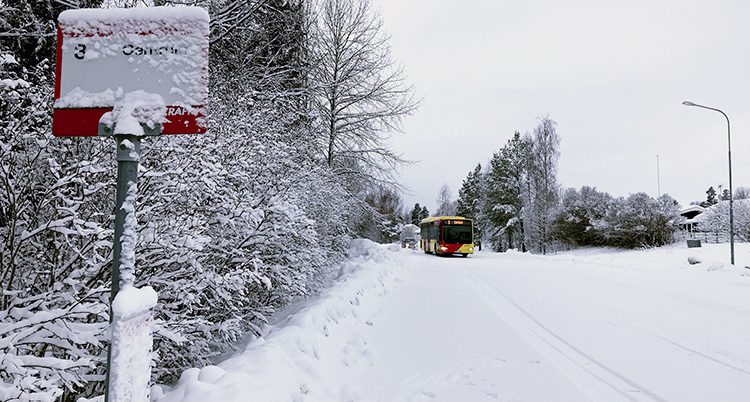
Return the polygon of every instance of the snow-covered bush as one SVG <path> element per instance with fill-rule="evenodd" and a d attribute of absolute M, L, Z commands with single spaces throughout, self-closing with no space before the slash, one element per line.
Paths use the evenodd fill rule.
<path fill-rule="evenodd" d="M 316 293 L 336 273 L 329 270 L 342 260 L 365 204 L 366 186 L 328 164 L 318 146 L 321 137 L 319 117 L 312 110 L 307 19 L 312 16 L 304 3 L 275 0 L 227 5 L 225 1 L 193 2 L 221 12 L 213 21 L 210 69 L 209 133 L 203 136 L 146 138 L 143 142 L 136 217 L 139 231 L 136 252 L 136 286 L 151 285 L 157 292 L 154 381 L 172 382 L 184 368 L 204 365 L 248 332 L 259 333 L 268 316 L 290 301 Z M 115 188 L 114 142 L 99 138 L 65 139 L 51 137 L 52 65 L 43 55 L 52 56 L 54 16 L 69 5 L 58 2 L 22 2 L 16 11 L 39 20 L 22 26 L 35 31 L 4 47 L 11 40 L 0 38 L 0 231 L 0 377 L 0 400 L 71 400 L 103 394 L 106 353 Z M 20 23 L 11 21 L 3 8 L 0 29 L 21 32 Z M 236 30 L 236 20 L 246 21 L 249 30 Z M 96 0 L 81 0 L 80 5 L 99 6 Z M 393 224 L 380 228 L 390 236 Z"/>
<path fill-rule="evenodd" d="M 607 244 L 607 240 L 603 231 L 601 223 L 606 216 L 614 201 L 612 197 L 607 193 L 598 192 L 595 188 L 585 186 L 579 191 L 571 187 L 564 192 L 561 203 L 553 222 L 553 237 L 558 241 L 574 246 L 602 246 Z"/>
<path fill-rule="evenodd" d="M 728 238 L 729 230 L 729 201 L 721 201 L 703 210 L 705 211 L 695 218 L 698 223 L 698 230 L 723 235 Z M 743 199 L 741 200 L 734 200 L 733 205 L 734 227 L 735 241 L 748 241 L 750 238 L 750 200 Z"/>
<path fill-rule="evenodd" d="M 644 193 L 636 193 L 624 198 L 619 198 L 612 203 L 603 222 L 600 222 L 599 227 L 603 232 L 610 246 L 626 248 L 653 247 L 661 246 L 672 242 L 679 212 L 679 206 L 676 201 L 667 195 L 663 195 L 657 200 Z"/>
<path fill-rule="evenodd" d="M 564 194 L 562 204 L 555 217 L 553 231 L 556 240 L 574 246 L 608 246 L 626 248 L 651 247 L 660 246 L 671 242 L 679 213 L 679 205 L 667 194 L 656 200 L 644 193 L 632 194 L 626 198 L 614 198 L 593 188 L 584 187 L 580 190 L 568 189 Z"/>
<path fill-rule="evenodd" d="M 70 395 L 85 389 L 97 392 L 101 384 L 101 361 L 107 355 L 103 351 L 104 331 L 108 317 L 106 303 L 109 294 L 103 284 L 111 249 L 109 222 L 113 197 L 109 193 L 113 177 L 111 170 L 104 167 L 112 161 L 102 144 L 84 144 L 71 140 L 57 141 L 50 138 L 51 95 L 50 66 L 45 60 L 36 65 L 22 66 L 8 49 L 0 47 L 0 138 L 0 228 L 0 332 L 0 376 L 3 400 L 15 398 L 38 400 L 66 399 Z"/>

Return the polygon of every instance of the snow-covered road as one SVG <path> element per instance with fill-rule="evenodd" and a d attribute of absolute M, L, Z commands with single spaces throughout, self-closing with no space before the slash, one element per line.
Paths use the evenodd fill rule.
<path fill-rule="evenodd" d="M 265 340 L 251 343 L 244 352 L 218 366 L 186 373 L 179 385 L 163 400 L 182 400 L 466 401 L 745 401 L 750 393 L 750 277 L 742 275 L 743 268 L 721 269 L 722 246 L 711 246 L 695 251 L 676 246 L 662 249 L 632 252 L 600 251 L 541 256 L 516 253 L 480 253 L 467 258 L 442 258 L 404 250 L 386 252 L 384 247 L 364 254 L 334 288 L 271 330 Z M 698 256 L 707 262 L 692 267 L 686 263 L 688 254 Z M 746 256 L 750 248 L 742 247 L 739 255 Z"/>

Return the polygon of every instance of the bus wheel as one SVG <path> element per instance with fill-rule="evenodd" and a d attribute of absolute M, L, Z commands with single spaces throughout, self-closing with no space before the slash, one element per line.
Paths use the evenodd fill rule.
<path fill-rule="evenodd" d="M 462 253 L 463 254 L 461 254 L 463 258 L 464 256 L 464 258 L 468 256 L 468 253 Z"/>

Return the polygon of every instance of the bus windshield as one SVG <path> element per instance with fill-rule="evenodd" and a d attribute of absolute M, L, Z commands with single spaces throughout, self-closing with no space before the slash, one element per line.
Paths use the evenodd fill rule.
<path fill-rule="evenodd" d="M 443 237 L 442 242 L 448 244 L 469 244 L 473 242 L 472 229 L 472 225 L 443 225 Z"/>

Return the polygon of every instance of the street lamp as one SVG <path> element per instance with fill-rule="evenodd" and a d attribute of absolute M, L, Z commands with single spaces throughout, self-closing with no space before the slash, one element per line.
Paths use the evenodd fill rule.
<path fill-rule="evenodd" d="M 731 264 L 735 265 L 734 252 L 734 231 L 733 208 L 733 199 L 732 176 L 731 144 L 730 127 L 729 117 L 722 111 L 718 109 L 698 104 L 688 101 L 683 101 L 682 105 L 702 108 L 715 111 L 721 113 L 725 118 L 727 122 L 728 148 L 729 185 L 729 209 L 730 231 L 730 248 Z"/>

